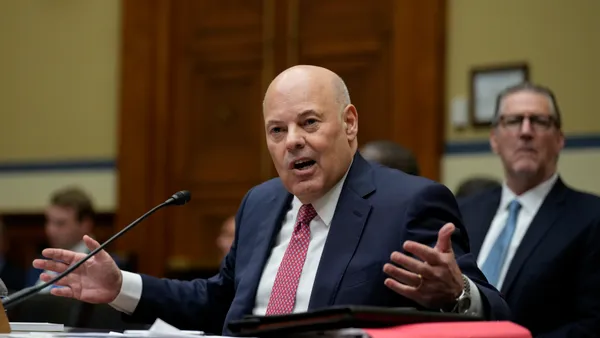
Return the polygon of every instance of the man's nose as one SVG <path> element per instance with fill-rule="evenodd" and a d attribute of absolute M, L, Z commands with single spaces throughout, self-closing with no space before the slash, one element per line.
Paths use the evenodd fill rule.
<path fill-rule="evenodd" d="M 297 128 L 293 127 L 294 128 L 289 128 L 288 131 L 286 141 L 286 146 L 289 151 L 291 151 L 295 149 L 299 149 L 303 148 L 305 144 L 305 140 L 303 132 Z"/>
<path fill-rule="evenodd" d="M 531 136 L 533 132 L 532 126 L 530 121 L 529 118 L 524 118 L 521 125 L 520 132 L 521 136 Z"/>

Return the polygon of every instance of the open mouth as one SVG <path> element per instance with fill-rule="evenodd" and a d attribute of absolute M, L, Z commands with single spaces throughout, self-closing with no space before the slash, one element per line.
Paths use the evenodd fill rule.
<path fill-rule="evenodd" d="M 293 161 L 292 167 L 293 169 L 300 170 L 306 170 L 310 168 L 316 164 L 316 161 L 308 159 L 301 159 L 303 160 L 298 160 L 294 162 Z"/>

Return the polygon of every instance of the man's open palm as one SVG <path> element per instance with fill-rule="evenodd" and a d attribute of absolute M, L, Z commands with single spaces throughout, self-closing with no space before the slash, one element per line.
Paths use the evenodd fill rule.
<path fill-rule="evenodd" d="M 106 251 L 102 250 L 71 273 L 55 284 L 63 287 L 51 289 L 52 295 L 74 298 L 85 302 L 94 303 L 108 303 L 113 301 L 117 296 L 120 290 L 122 282 L 122 277 L 121 272 L 114 261 Z M 86 254 L 60 249 L 44 249 L 42 255 L 49 259 L 37 259 L 33 261 L 33 266 L 40 269 L 61 273 L 66 270 L 69 266 L 84 258 Z M 98 242 L 86 235 L 83 239 L 90 252 L 100 246 Z M 54 276 L 46 273 L 42 273 L 41 278 L 44 282 L 51 280 Z"/>

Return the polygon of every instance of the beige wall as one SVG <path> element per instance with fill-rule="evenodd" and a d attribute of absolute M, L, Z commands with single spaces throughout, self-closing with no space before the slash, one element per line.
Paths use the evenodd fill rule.
<path fill-rule="evenodd" d="M 33 162 L 98 159 L 113 161 L 116 154 L 116 123 L 118 106 L 120 15 L 119 0 L 0 0 L 0 122 L 0 163 Z M 66 183 L 80 184 L 93 194 L 101 208 L 110 209 L 114 207 L 114 169 L 83 169 L 84 173 L 78 170 L 25 173 L 0 171 L 0 210 L 39 209 L 45 202 L 49 191 Z M 14 194 L 24 197 L 15 199 Z"/>
<path fill-rule="evenodd" d="M 119 37 L 120 11 L 119 0 L 6 0 L 0 2 L 0 120 L 0 163 L 100 159 L 109 161 L 115 159 L 119 79 Z M 469 67 L 513 61 L 529 61 L 532 79 L 555 89 L 563 110 L 566 135 L 581 134 L 600 135 L 600 120 L 597 116 L 596 93 L 600 76 L 600 21 L 600 0 L 448 0 L 447 102 L 458 96 L 467 96 Z M 50 191 L 65 184 L 78 183 L 94 194 L 100 208 L 110 210 L 115 206 L 115 172 L 114 168 L 94 169 L 62 170 L 26 172 L 0 172 L 0 210 L 37 210 L 43 206 Z M 443 162 L 443 182 L 453 189 L 461 179 L 477 173 L 489 173 L 501 177 L 501 169 L 495 157 L 488 153 L 463 153 L 444 156 Z M 600 171 L 600 149 L 567 149 L 561 161 L 561 173 L 576 186 L 600 193 L 600 183 L 588 179 Z M 446 129 L 447 142 L 467 140 L 484 141 L 488 131 L 455 131 L 448 125 Z"/>
<path fill-rule="evenodd" d="M 460 97 L 468 98 L 469 72 L 471 67 L 518 61 L 529 62 L 531 80 L 553 88 L 557 95 L 563 114 L 564 130 L 568 138 L 572 135 L 586 135 L 600 145 L 600 121 L 598 107 L 598 80 L 600 76 L 600 0 L 449 0 L 446 100 L 448 108 L 453 98 Z M 600 183 L 595 178 L 600 170 L 600 148 L 590 149 L 566 149 L 559 166 L 561 174 L 576 187 L 600 193 Z M 502 172 L 499 161 L 490 153 L 463 153 L 446 155 L 443 161 L 443 180 L 452 190 L 463 179 L 474 174 L 488 173 L 501 178 Z M 485 142 L 490 131 L 468 129 L 456 132 L 448 122 L 446 126 L 446 138 L 447 142 L 466 141 L 476 141 Z"/>

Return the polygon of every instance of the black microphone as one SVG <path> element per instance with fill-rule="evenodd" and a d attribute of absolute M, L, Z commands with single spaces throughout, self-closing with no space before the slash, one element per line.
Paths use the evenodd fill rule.
<path fill-rule="evenodd" d="M 49 281 L 35 286 L 24 289 L 2 299 L 2 303 L 5 309 L 22 301 L 32 296 L 48 286 L 57 282 L 76 269 L 116 239 L 124 234 L 143 220 L 161 208 L 172 205 L 183 205 L 190 201 L 191 197 L 190 192 L 184 190 L 174 194 L 164 202 L 156 206 L 113 236 L 94 250 L 81 260 L 73 264 L 66 270 Z"/>

